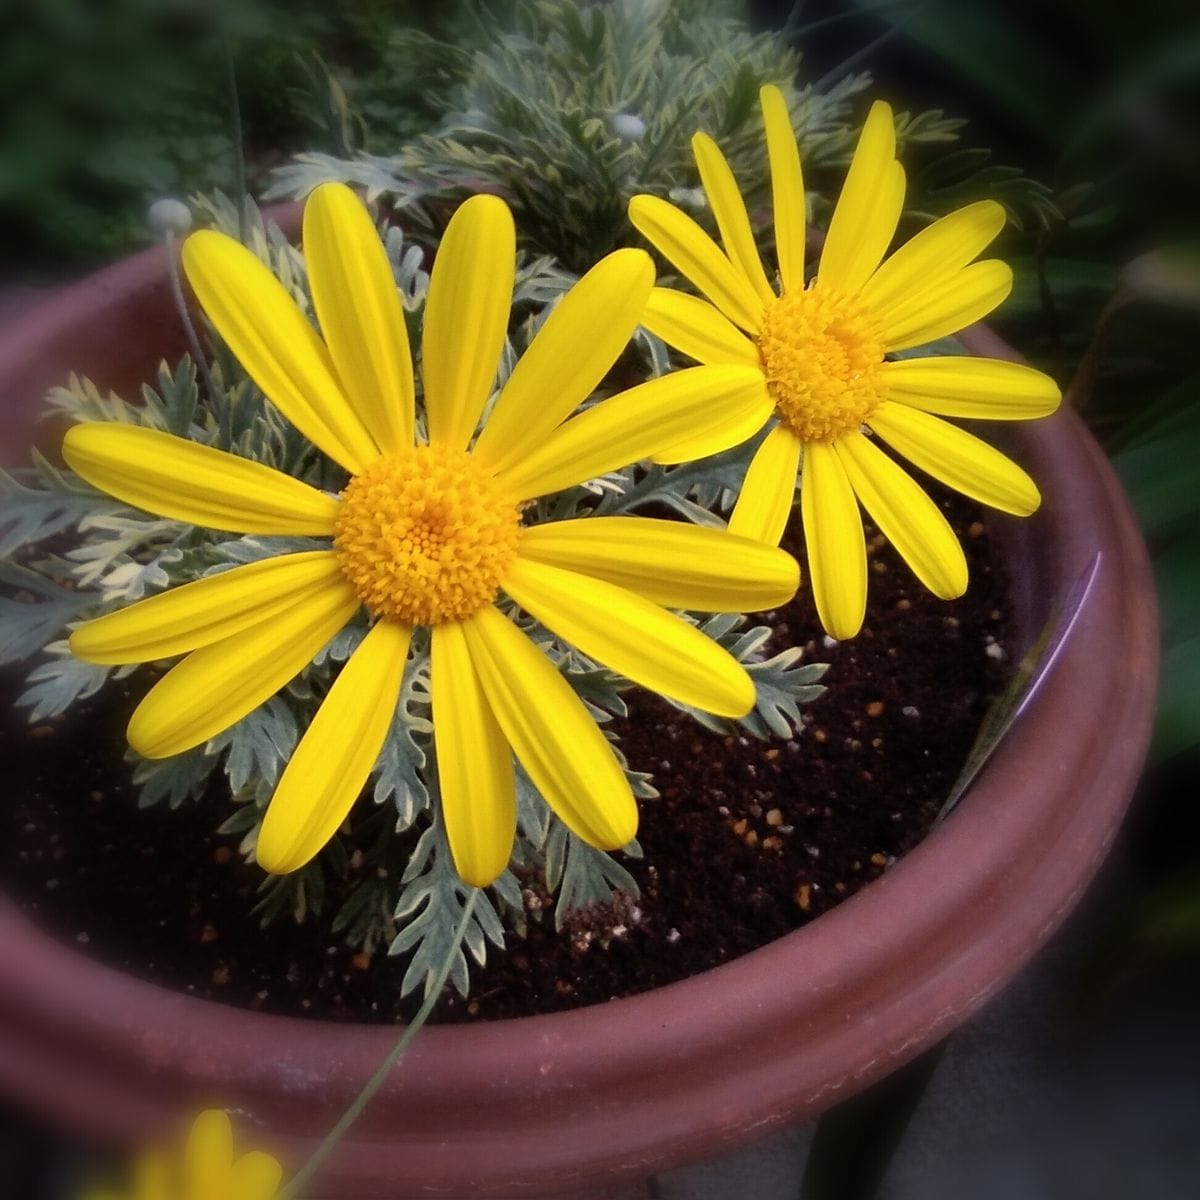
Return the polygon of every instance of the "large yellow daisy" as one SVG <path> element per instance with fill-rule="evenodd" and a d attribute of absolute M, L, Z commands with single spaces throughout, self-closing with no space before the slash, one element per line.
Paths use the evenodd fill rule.
<path fill-rule="evenodd" d="M 776 423 L 754 456 L 730 521 L 730 530 L 777 545 L 792 509 L 802 455 L 801 512 L 814 596 L 823 625 L 835 638 L 853 637 L 861 628 L 866 605 L 867 565 L 859 502 L 929 590 L 946 599 L 962 595 L 968 581 L 963 551 L 944 516 L 916 482 L 867 435 L 867 430 L 930 475 L 974 498 L 1010 513 L 1028 515 L 1039 505 L 1039 492 L 1028 474 L 983 441 L 940 417 L 994 419 L 1040 418 L 1056 409 L 1061 395 L 1051 378 L 1022 364 L 970 357 L 886 357 L 956 332 L 991 311 L 1011 291 L 1012 271 L 999 260 L 974 261 L 1005 224 L 1004 208 L 992 201 L 979 201 L 936 221 L 885 259 L 901 213 L 906 179 L 896 156 L 891 108 L 876 102 L 869 114 L 833 215 L 816 273 L 805 285 L 806 204 L 798 148 L 782 92 L 770 85 L 760 92 L 772 182 L 778 293 L 764 268 L 734 175 L 716 143 L 702 132 L 694 135 L 693 150 L 724 249 L 693 220 L 660 197 L 636 195 L 628 207 L 632 223 L 707 299 L 660 287 L 651 292 L 643 324 L 663 340 L 703 364 L 741 364 L 759 372 L 758 412 L 715 438 L 706 429 L 657 456 L 662 462 L 683 461 L 737 444 L 775 417 Z"/>
<path fill-rule="evenodd" d="M 129 1190 L 119 1195 L 109 1190 L 88 1192 L 85 1200 L 274 1200 L 278 1196 L 283 1173 L 277 1160 L 262 1151 L 251 1151 L 236 1158 L 232 1126 L 227 1114 L 220 1110 L 206 1110 L 198 1115 L 191 1126 L 182 1154 L 177 1157 L 154 1151 L 142 1155 L 135 1164 Z"/>
<path fill-rule="evenodd" d="M 754 705 L 753 682 L 729 654 L 669 609 L 751 611 L 785 603 L 799 584 L 796 562 L 781 551 L 720 531 L 637 517 L 583 518 L 531 526 L 521 523 L 527 502 L 639 460 L 691 432 L 739 421 L 757 404 L 758 373 L 743 366 L 705 366 L 645 383 L 570 416 L 607 373 L 636 326 L 653 283 L 653 265 L 643 250 L 617 250 L 584 276 L 555 308 L 509 377 L 477 438 L 475 433 L 495 380 L 512 302 L 515 248 L 511 213 L 495 196 L 472 197 L 453 216 L 435 259 L 424 316 L 422 371 L 427 438 L 416 430 L 413 373 L 404 317 L 388 262 L 368 211 L 348 188 L 332 184 L 317 189 L 306 206 L 302 233 L 320 336 L 267 267 L 237 241 L 209 230 L 184 243 L 184 268 L 205 311 L 252 378 L 297 428 L 351 475 L 340 495 L 327 494 L 265 465 L 154 430 L 112 423 L 76 425 L 66 436 L 63 456 L 78 474 L 120 500 L 168 518 L 245 534 L 329 537 L 330 548 L 281 555 L 195 581 L 87 623 L 71 635 L 72 651 L 93 663 L 118 664 L 185 656 L 146 695 L 128 725 L 130 745 L 151 759 L 173 755 L 208 741 L 284 687 L 365 604 L 374 623 L 331 687 L 280 780 L 261 829 L 257 860 L 271 873 L 293 871 L 317 854 L 346 817 L 378 756 L 395 711 L 414 626 L 430 626 L 434 737 L 443 813 L 456 865 L 464 880 L 483 887 L 507 865 L 515 830 L 513 752 L 553 809 L 573 831 L 602 849 L 623 847 L 636 833 L 637 809 L 615 752 L 561 672 L 495 604 L 502 594 L 583 653 L 647 688 L 707 711 L 738 717 Z"/>

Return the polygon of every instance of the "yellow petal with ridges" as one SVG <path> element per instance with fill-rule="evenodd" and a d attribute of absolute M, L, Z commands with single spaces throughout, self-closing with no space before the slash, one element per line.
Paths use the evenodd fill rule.
<path fill-rule="evenodd" d="M 612 850 L 626 846 L 637 833 L 638 813 L 628 780 L 610 745 L 573 688 L 538 647 L 505 616 L 490 604 L 462 626 L 484 694 L 505 736 L 534 785 L 553 810 L 573 832 L 595 847 Z"/>
<path fill-rule="evenodd" d="M 764 271 L 744 202 L 731 168 L 716 142 L 707 133 L 697 132 L 692 139 L 692 148 L 703 187 L 716 220 L 726 255 L 765 305 L 776 298 Z"/>
<path fill-rule="evenodd" d="M 515 271 L 515 230 L 508 204 L 494 195 L 476 195 L 465 201 L 450 219 L 434 261 L 424 315 L 422 372 L 430 440 L 456 448 L 465 448 L 475 431 L 484 406 L 493 388 L 509 319 Z"/>
<path fill-rule="evenodd" d="M 644 326 L 663 341 L 702 364 L 733 364 L 760 367 L 760 359 L 757 346 L 714 306 L 706 301 L 672 289 L 655 287 L 650 293 L 642 320 Z"/>
<path fill-rule="evenodd" d="M 799 569 L 792 556 L 774 547 L 717 529 L 646 517 L 615 516 L 579 518 L 530 526 L 522 531 L 519 557 L 606 581 L 665 607 L 704 612 L 756 612 L 778 607 L 793 598 L 799 584 Z"/>
<path fill-rule="evenodd" d="M 230 1200 L 275 1200 L 283 1178 L 282 1166 L 273 1156 L 260 1151 L 252 1151 L 237 1159 L 230 1174 Z"/>
<path fill-rule="evenodd" d="M 806 543 L 810 585 L 822 624 L 830 636 L 842 641 L 854 637 L 861 628 L 865 613 L 867 590 L 867 568 L 865 539 L 857 502 L 839 457 L 831 445 L 824 443 L 809 443 L 804 446 L 801 498 L 802 519 Z"/>
<path fill-rule="evenodd" d="M 202 230 L 189 236 L 182 247 L 182 264 L 201 306 L 244 369 L 264 393 L 305 437 L 354 474 L 379 456 L 378 447 L 342 391 L 327 350 L 291 296 L 266 265 L 238 241 L 216 231 Z"/>
<path fill-rule="evenodd" d="M 863 287 L 860 300 L 882 320 L 893 306 L 904 303 L 927 291 L 940 280 L 955 273 L 973 261 L 994 239 L 1004 227 L 1006 216 L 1003 206 L 992 200 L 982 200 L 938 219 L 915 235 L 883 262 Z"/>
<path fill-rule="evenodd" d="M 798 145 L 785 98 L 776 85 L 766 85 L 759 91 L 771 174 L 774 232 L 779 271 L 784 291 L 804 289 L 805 281 L 805 246 L 807 219 L 807 207 Z"/>
<path fill-rule="evenodd" d="M 367 781 L 392 724 L 400 691 L 412 632 L 409 627 L 381 619 L 370 630 L 337 676 L 285 769 L 264 818 L 256 849 L 257 863 L 271 874 L 284 874 L 299 869 L 317 855 L 341 826 Z"/>
<path fill-rule="evenodd" d="M 881 368 L 889 399 L 917 409 L 949 417 L 1006 420 L 1041 418 L 1055 411 L 1061 402 L 1061 391 L 1053 379 L 1027 365 L 994 359 L 952 356 L 915 358 L 884 362 Z"/>
<path fill-rule="evenodd" d="M 125 503 L 166 518 L 188 522 L 202 527 L 240 533 L 287 536 L 333 536 L 339 500 L 268 466 L 155 430 L 108 422 L 75 425 L 65 435 L 62 450 L 67 465 L 90 484 Z"/>
<path fill-rule="evenodd" d="M 953 275 L 944 278 L 935 286 L 894 306 L 880 319 L 887 350 L 893 352 L 925 344 L 959 331 L 988 314 L 1006 299 L 1012 288 L 1012 270 L 1000 260 L 985 260 L 968 266 Z"/>
<path fill-rule="evenodd" d="M 751 333 L 758 333 L 765 305 L 743 274 L 730 261 L 697 222 L 663 199 L 645 194 L 634 195 L 629 204 L 629 218 L 634 227 L 704 295 L 734 323 Z"/>
<path fill-rule="evenodd" d="M 148 662 L 179 655 L 222 640 L 279 615 L 294 604 L 299 597 L 336 582 L 342 577 L 335 551 L 326 550 L 283 555 L 238 567 L 188 583 L 87 622 L 70 635 L 71 652 L 87 662 L 108 665 Z"/>
<path fill-rule="evenodd" d="M 473 451 L 478 462 L 497 471 L 520 460 L 588 398 L 616 361 L 638 325 L 655 279 L 652 258 L 642 250 L 620 249 L 600 261 L 556 305 L 517 364 L 497 400 Z"/>
<path fill-rule="evenodd" d="M 745 426 L 758 413 L 764 422 L 770 413 L 763 411 L 764 384 L 761 371 L 749 367 L 703 366 L 682 370 L 642 384 L 602 401 L 564 423 L 520 462 L 498 475 L 502 483 L 520 501 L 570 487 L 648 457 L 686 438 L 712 438 L 712 452 L 726 448 L 749 436 Z"/>
<path fill-rule="evenodd" d="M 341 383 L 358 415 L 383 453 L 393 453 L 413 446 L 414 399 L 413 367 L 404 314 L 386 251 L 365 205 L 346 184 L 331 182 L 317 186 L 306 202 L 303 219 L 303 246 L 317 319 Z"/>
<path fill-rule="evenodd" d="M 966 560 L 955 533 L 940 510 L 917 483 L 863 434 L 855 432 L 844 436 L 835 443 L 836 451 L 855 494 L 880 530 L 927 588 L 942 599 L 955 599 L 966 591 L 968 580 Z"/>
<path fill-rule="evenodd" d="M 339 580 L 297 600 L 290 609 L 239 634 L 194 651 L 171 669 L 148 693 L 131 717 L 127 733 L 130 745 L 147 759 L 168 757 L 204 743 L 265 702 L 298 674 L 350 619 L 361 603 L 349 582 Z"/>
<path fill-rule="evenodd" d="M 755 686 L 743 667 L 724 648 L 680 617 L 630 591 L 598 579 L 520 557 L 512 565 L 502 584 L 505 591 L 542 624 L 592 659 L 659 694 L 721 716 L 742 717 L 754 706 Z"/>
<path fill-rule="evenodd" d="M 503 873 L 511 857 L 517 818 L 512 751 L 484 695 L 462 628 L 454 622 L 433 627 L 431 638 L 431 691 L 441 809 L 456 870 L 463 880 L 474 887 L 487 887 Z"/>
<path fill-rule="evenodd" d="M 779 424 L 766 438 L 753 457 L 729 523 L 729 532 L 774 546 L 778 545 L 783 535 L 794 504 L 801 445 L 799 440 L 791 430 Z"/>
<path fill-rule="evenodd" d="M 818 268 L 820 282 L 852 295 L 865 284 L 879 265 L 894 236 L 903 205 L 905 183 L 903 167 L 895 160 L 895 132 L 891 107 L 877 100 L 870 110 L 832 217 Z"/>
<path fill-rule="evenodd" d="M 1041 497 L 1037 486 L 1028 474 L 1003 454 L 985 442 L 937 417 L 894 402 L 885 402 L 868 418 L 872 430 L 917 467 L 966 495 L 998 509 L 1020 516 L 1030 515 L 1039 507 Z"/>
<path fill-rule="evenodd" d="M 650 456 L 652 462 L 668 466 L 704 459 L 738 445 L 760 432 L 775 411 L 775 404 L 768 391 L 764 377 L 757 403 L 746 407 L 736 419 L 731 419 L 727 424 L 701 426 L 682 440 L 675 442 Z"/>

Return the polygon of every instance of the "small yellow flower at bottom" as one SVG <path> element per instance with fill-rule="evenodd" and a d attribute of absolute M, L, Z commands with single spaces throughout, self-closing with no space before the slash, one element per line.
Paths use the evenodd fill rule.
<path fill-rule="evenodd" d="M 232 1124 L 223 1110 L 204 1110 L 193 1121 L 181 1155 L 175 1156 L 156 1150 L 143 1153 L 134 1164 L 130 1187 L 123 1191 L 102 1190 L 85 1193 L 84 1200 L 275 1200 L 279 1193 L 284 1173 L 277 1159 L 257 1149 L 235 1158 Z"/>

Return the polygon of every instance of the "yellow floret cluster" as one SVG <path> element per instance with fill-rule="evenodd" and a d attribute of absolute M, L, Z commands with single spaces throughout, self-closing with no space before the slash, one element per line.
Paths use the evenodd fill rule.
<path fill-rule="evenodd" d="M 437 445 L 417 445 L 411 450 L 379 458 L 351 480 L 342 494 L 334 541 L 342 569 L 371 613 L 409 625 L 429 626 L 466 619 L 493 601 L 516 554 L 520 533 L 520 506 L 464 451 Z"/>
<path fill-rule="evenodd" d="M 782 422 L 804 442 L 827 442 L 858 428 L 885 397 L 881 369 L 885 346 L 877 323 L 858 301 L 816 282 L 806 289 L 786 294 L 767 307 L 757 345 L 770 390 Z"/>

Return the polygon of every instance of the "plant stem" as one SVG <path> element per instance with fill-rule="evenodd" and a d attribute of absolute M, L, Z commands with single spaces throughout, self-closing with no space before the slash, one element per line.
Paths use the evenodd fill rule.
<path fill-rule="evenodd" d="M 235 198 L 238 216 L 239 240 L 244 244 L 247 238 L 246 217 L 245 213 L 247 192 L 245 154 L 240 103 L 232 41 L 229 33 L 227 16 L 223 12 L 220 26 L 221 42 L 226 71 L 230 126 L 234 152 Z"/>
<path fill-rule="evenodd" d="M 279 1200 L 294 1200 L 366 1107 L 431 1014 L 441 994 L 473 914 L 479 890 L 471 889 L 447 954 L 426 994 L 420 1009 L 392 1049 L 341 1117 L 279 1196 Z"/>
<path fill-rule="evenodd" d="M 180 277 L 177 244 L 173 233 L 166 232 L 164 239 L 168 260 L 170 282 L 173 299 L 187 338 L 188 344 L 202 384 L 211 405 L 215 406 L 218 394 L 189 312 Z M 187 429 L 178 431 L 183 436 L 187 436 Z"/>

